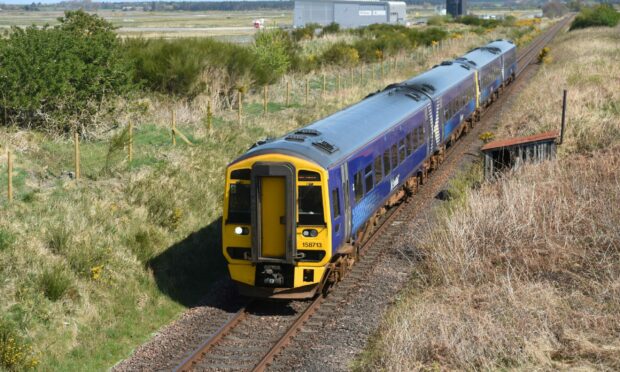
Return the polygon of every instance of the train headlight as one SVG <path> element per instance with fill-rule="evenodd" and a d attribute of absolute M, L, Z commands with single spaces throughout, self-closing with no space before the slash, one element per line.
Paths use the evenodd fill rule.
<path fill-rule="evenodd" d="M 318 236 L 318 231 L 314 229 L 306 229 L 302 231 L 302 235 L 305 237 L 314 237 Z"/>
<path fill-rule="evenodd" d="M 237 226 L 234 230 L 234 233 L 238 235 L 248 235 L 249 233 L 249 229 L 246 227 Z"/>

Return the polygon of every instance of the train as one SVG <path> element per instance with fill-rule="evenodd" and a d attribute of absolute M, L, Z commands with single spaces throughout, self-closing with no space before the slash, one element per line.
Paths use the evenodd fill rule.
<path fill-rule="evenodd" d="M 382 215 L 425 181 L 428 173 L 440 164 L 447 149 L 478 120 L 482 109 L 492 103 L 503 89 L 515 79 L 517 68 L 516 46 L 511 41 L 500 39 L 475 49 L 456 59 L 443 62 L 429 70 L 408 80 L 391 85 L 338 112 L 279 138 L 259 142 L 227 166 L 223 207 L 222 248 L 231 278 L 237 285 L 240 295 L 265 298 L 298 299 L 314 297 L 328 283 L 338 281 L 358 258 L 359 247 L 372 232 Z"/>

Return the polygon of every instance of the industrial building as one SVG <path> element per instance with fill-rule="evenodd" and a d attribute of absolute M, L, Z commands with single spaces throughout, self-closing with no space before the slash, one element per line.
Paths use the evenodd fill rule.
<path fill-rule="evenodd" d="M 333 23 L 337 23 L 343 28 L 353 28 L 377 23 L 400 24 L 405 24 L 406 12 L 406 6 L 405 2 L 383 1 L 374 1 L 328 0 L 296 0 L 294 8 L 294 27 L 302 27 L 310 23 L 316 23 L 323 26 Z"/>
<path fill-rule="evenodd" d="M 466 0 L 446 0 L 446 6 L 448 15 L 449 14 L 453 17 L 455 18 L 466 14 Z"/>

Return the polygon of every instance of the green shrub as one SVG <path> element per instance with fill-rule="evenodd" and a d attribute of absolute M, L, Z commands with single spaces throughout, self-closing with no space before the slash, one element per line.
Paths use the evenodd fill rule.
<path fill-rule="evenodd" d="M 353 47 L 343 42 L 338 42 L 340 43 L 333 44 L 330 48 L 325 51 L 321 57 L 322 62 L 325 64 L 335 65 L 347 67 L 355 66 L 359 61 L 359 54 L 357 50 Z"/>
<path fill-rule="evenodd" d="M 71 286 L 71 279 L 61 266 L 53 266 L 53 267 L 44 269 L 43 273 L 39 276 L 38 283 L 40 289 L 47 298 L 52 301 L 56 301 L 62 298 L 63 296 Z"/>
<path fill-rule="evenodd" d="M 289 70 L 289 68 L 296 57 L 296 53 L 298 48 L 287 32 L 283 30 L 277 29 L 275 30 L 267 30 L 259 32 L 255 37 L 254 51 L 256 55 L 255 65 L 257 69 L 255 75 L 258 84 L 262 85 L 273 83 Z"/>
<path fill-rule="evenodd" d="M 620 13 L 615 10 L 610 4 L 601 4 L 593 7 L 586 7 L 582 8 L 579 14 L 575 18 L 570 26 L 570 30 L 579 29 L 590 27 L 599 27 L 601 26 L 614 27 L 620 22 Z"/>
<path fill-rule="evenodd" d="M 328 25 L 322 28 L 321 35 L 322 36 L 330 34 L 336 34 L 340 32 L 340 26 L 337 22 L 333 22 Z"/>
<path fill-rule="evenodd" d="M 33 369 L 38 366 L 39 362 L 34 356 L 30 344 L 23 339 L 19 334 L 15 326 L 7 321 L 0 318 L 0 369 L 5 369 L 9 371 L 13 371 L 29 369 Z"/>
<path fill-rule="evenodd" d="M 1 228 L 0 229 L 0 252 L 5 250 L 9 248 L 14 244 L 15 240 L 14 236 L 8 231 Z"/>
<path fill-rule="evenodd" d="M 295 41 L 310 40 L 314 38 L 316 30 L 322 27 L 316 23 L 310 23 L 302 27 L 294 29 L 291 33 L 291 36 Z"/>
<path fill-rule="evenodd" d="M 7 115 L 0 115 L 0 123 L 39 129 L 55 133 L 65 133 L 77 128 L 84 133 L 97 123 L 103 104 L 114 113 L 116 96 L 126 94 L 131 88 L 129 66 L 121 55 L 118 38 L 111 24 L 96 15 L 90 15 L 80 10 L 66 12 L 59 25 L 52 28 L 46 27 L 11 28 L 7 38 L 0 39 L 0 99 L 0 110 Z"/>

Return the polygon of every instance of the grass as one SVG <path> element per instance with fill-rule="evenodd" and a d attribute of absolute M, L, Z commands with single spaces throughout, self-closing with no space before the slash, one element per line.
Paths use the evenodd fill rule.
<path fill-rule="evenodd" d="M 290 106 L 285 108 L 285 82 L 269 88 L 269 112 L 263 116 L 261 91 L 246 94 L 242 124 L 237 121 L 236 102 L 218 101 L 214 108 L 213 129 L 206 128 L 206 103 L 211 97 L 200 96 L 191 104 L 176 102 L 177 126 L 194 144 L 189 146 L 179 139 L 175 147 L 170 142 L 170 101 L 156 97 L 144 97 L 146 111 L 134 119 L 134 160 L 127 165 L 125 132 L 128 118 L 118 118 L 120 127 L 81 144 L 83 178 L 77 183 L 66 174 L 73 169 L 73 144 L 69 140 L 49 137 L 35 132 L 0 129 L 16 154 L 16 168 L 23 179 L 16 187 L 17 200 L 7 205 L 5 187 L 0 188 L 0 236 L 6 242 L 0 253 L 0 314 L 14 322 L 16 332 L 33 343 L 28 356 L 40 361 L 40 368 L 48 370 L 104 370 L 130 355 L 132 349 L 148 339 L 154 331 L 173 320 L 203 297 L 212 283 L 227 272 L 220 251 L 221 203 L 225 165 L 261 138 L 277 136 L 321 118 L 361 99 L 370 91 L 407 78 L 424 69 L 492 39 L 507 35 L 508 29 L 499 29 L 487 34 L 464 33 L 461 38 L 448 40 L 439 47 L 416 50 L 412 55 L 401 56 L 399 69 L 389 69 L 385 78 L 372 81 L 367 70 L 363 83 L 344 82 L 340 97 L 334 89 L 333 77 L 350 72 L 331 69 L 325 71 L 332 79 L 331 88 L 322 99 L 320 89 L 313 89 L 305 105 L 305 76 L 286 76 L 292 83 Z M 0 154 L 0 164 L 7 164 L 3 150 Z M 315 82 L 322 78 L 317 74 L 309 76 Z M 7 168 L 0 168 L 3 177 Z"/>
<path fill-rule="evenodd" d="M 617 370 L 620 366 L 620 344 L 617 337 L 620 323 L 620 209 L 612 207 L 620 204 L 620 151 L 619 115 L 610 108 L 620 97 L 620 93 L 605 84 L 592 83 L 592 76 L 603 74 L 607 82 L 620 79 L 620 70 L 615 62 L 620 52 L 620 38 L 617 29 L 598 29 L 561 35 L 551 46 L 552 61 L 541 66 L 533 81 L 519 94 L 514 105 L 502 115 L 497 138 L 530 134 L 559 127 L 561 88 L 569 89 L 568 130 L 557 161 L 525 166 L 495 182 L 465 192 L 448 214 L 440 214 L 435 228 L 417 241 L 413 232 L 408 242 L 416 247 L 417 259 L 411 282 L 383 320 L 371 343 L 354 365 L 357 370 L 516 370 L 547 369 Z"/>

